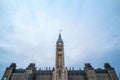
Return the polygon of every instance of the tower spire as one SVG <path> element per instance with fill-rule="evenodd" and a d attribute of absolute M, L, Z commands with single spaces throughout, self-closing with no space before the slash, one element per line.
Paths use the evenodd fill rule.
<path fill-rule="evenodd" d="M 59 37 L 58 38 L 57 43 L 63 43 L 62 36 L 61 38 L 61 33 L 59 33 Z"/>

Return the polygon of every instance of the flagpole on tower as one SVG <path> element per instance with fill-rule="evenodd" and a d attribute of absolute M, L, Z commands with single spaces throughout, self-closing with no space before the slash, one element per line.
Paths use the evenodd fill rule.
<path fill-rule="evenodd" d="M 60 34 L 62 31 L 62 29 L 60 29 L 59 32 Z"/>

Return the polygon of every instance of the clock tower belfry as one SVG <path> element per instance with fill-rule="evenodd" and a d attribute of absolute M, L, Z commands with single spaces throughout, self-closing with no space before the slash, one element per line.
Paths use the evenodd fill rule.
<path fill-rule="evenodd" d="M 61 33 L 59 33 L 59 35 L 58 39 L 56 43 L 56 54 L 55 67 L 55 71 L 53 73 L 53 80 L 68 80 L 68 76 L 67 71 L 65 68 L 64 57 L 64 45 L 61 35 Z"/>

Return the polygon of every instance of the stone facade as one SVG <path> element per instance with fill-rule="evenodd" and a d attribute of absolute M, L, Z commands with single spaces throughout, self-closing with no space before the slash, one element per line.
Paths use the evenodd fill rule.
<path fill-rule="evenodd" d="M 30 63 L 26 69 L 16 69 L 16 65 L 17 64 L 13 63 L 7 68 L 6 69 L 4 74 L 2 78 L 2 80 L 119 80 L 117 75 L 113 67 L 111 67 L 109 63 L 105 63 L 104 65 L 104 69 L 98 68 L 99 69 L 94 69 L 90 63 L 85 63 L 85 66 L 83 70 L 74 70 L 74 68 L 70 69 L 65 68 L 64 53 L 64 45 L 63 41 L 61 37 L 61 34 L 59 34 L 59 37 L 56 43 L 56 58 L 55 62 L 56 60 L 55 67 L 54 66 L 52 70 L 50 68 L 46 68 L 46 70 L 40 70 L 42 69 L 37 70 L 34 63 Z"/>

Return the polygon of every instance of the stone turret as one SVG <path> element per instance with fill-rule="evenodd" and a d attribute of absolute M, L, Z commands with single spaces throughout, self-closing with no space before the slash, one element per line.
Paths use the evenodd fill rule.
<path fill-rule="evenodd" d="M 117 75 L 113 67 L 110 67 L 112 66 L 108 63 L 105 63 L 104 66 L 105 70 L 106 69 L 111 80 L 119 80 Z"/>
<path fill-rule="evenodd" d="M 6 67 L 6 70 L 3 76 L 2 80 L 10 80 L 12 72 L 16 69 L 16 63 L 12 63 L 7 69 Z"/>
<path fill-rule="evenodd" d="M 25 74 L 25 79 L 28 80 L 34 80 L 35 76 L 35 74 L 36 68 L 34 63 L 30 63 L 26 69 Z"/>
<path fill-rule="evenodd" d="M 84 69 L 86 74 L 87 80 L 97 80 L 96 74 L 94 69 L 90 63 L 86 63 Z"/>

